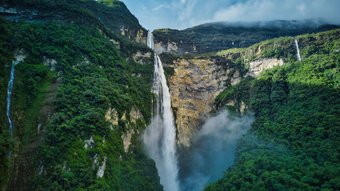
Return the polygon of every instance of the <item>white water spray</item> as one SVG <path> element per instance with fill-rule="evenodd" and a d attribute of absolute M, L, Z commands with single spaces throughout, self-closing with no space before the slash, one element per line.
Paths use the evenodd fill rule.
<path fill-rule="evenodd" d="M 176 131 L 175 127 L 173 114 L 171 106 L 170 93 L 167 84 L 163 68 L 162 63 L 158 55 L 157 56 L 155 52 L 153 87 L 152 91 L 156 96 L 156 106 L 153 112 L 153 117 L 151 123 L 143 135 L 143 139 L 148 155 L 155 161 L 159 176 L 160 176 L 160 181 L 163 186 L 165 191 L 179 191 L 178 174 L 178 168 L 176 152 Z M 153 48 L 153 37 L 151 31 L 148 34 L 148 47 Z"/>
<path fill-rule="evenodd" d="M 13 122 L 11 118 L 11 101 L 13 88 L 15 75 L 15 66 L 24 60 L 25 57 L 26 56 L 18 54 L 20 55 L 16 55 L 14 62 L 13 60 L 12 63 L 11 68 L 10 79 L 8 83 L 7 96 L 7 109 L 6 113 L 9 124 L 9 131 L 11 138 L 13 135 L 13 126 L 14 128 Z"/>
<path fill-rule="evenodd" d="M 299 46 L 297 39 L 294 39 L 296 49 L 297 53 L 297 57 L 298 61 L 299 61 L 303 60 L 301 58 Z"/>

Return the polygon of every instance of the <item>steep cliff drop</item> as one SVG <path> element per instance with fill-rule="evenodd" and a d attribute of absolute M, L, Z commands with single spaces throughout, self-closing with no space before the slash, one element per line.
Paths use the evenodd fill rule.
<path fill-rule="evenodd" d="M 19 54 L 15 56 L 15 60 L 12 62 L 10 75 L 10 79 L 8 83 L 7 96 L 7 109 L 6 113 L 9 124 L 9 131 L 11 138 L 13 135 L 13 126 L 14 128 L 13 122 L 11 118 L 11 101 L 13 88 L 15 75 L 15 66 L 24 60 L 25 56 L 20 54 Z"/>
<path fill-rule="evenodd" d="M 300 53 L 299 45 L 297 39 L 294 39 L 296 49 L 297 53 L 297 57 L 298 61 L 301 61 L 302 59 Z"/>
<path fill-rule="evenodd" d="M 176 152 L 176 130 L 174 122 L 173 112 L 172 112 L 169 89 L 167 85 L 162 63 L 158 55 L 155 52 L 154 67 L 153 87 L 152 91 L 156 96 L 156 104 L 153 111 L 153 117 L 151 123 L 145 132 L 143 136 L 143 141 L 145 145 L 147 154 L 155 161 L 161 183 L 163 186 L 165 191 L 179 191 L 178 174 L 178 168 Z M 153 36 L 151 32 L 149 32 L 147 45 L 153 49 Z"/>

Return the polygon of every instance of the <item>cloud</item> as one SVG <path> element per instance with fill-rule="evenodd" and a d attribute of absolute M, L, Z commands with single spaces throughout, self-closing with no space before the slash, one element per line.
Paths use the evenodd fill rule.
<path fill-rule="evenodd" d="M 241 117 L 236 117 L 231 115 L 226 111 L 222 111 L 221 113 L 208 119 L 197 134 L 193 138 L 192 146 L 189 150 L 185 150 L 179 157 L 180 171 L 181 190 L 186 191 L 198 191 L 203 190 L 206 185 L 207 184 L 220 178 L 223 176 L 223 172 L 234 163 L 236 145 L 238 140 L 250 129 L 254 119 L 253 115 L 249 115 Z"/>
<path fill-rule="evenodd" d="M 159 11 L 163 9 L 171 9 L 171 6 L 168 4 L 163 3 L 165 4 L 161 4 L 158 6 L 153 8 L 153 11 Z"/>
<path fill-rule="evenodd" d="M 249 22 L 256 21 L 281 20 L 293 20 L 312 19 L 317 18 L 335 24 L 340 24 L 340 13 L 338 10 L 340 6 L 340 0 L 216 0 L 212 1 L 202 0 L 139 0 L 137 3 L 136 0 L 123 0 L 123 2 L 127 4 L 132 13 L 135 14 L 143 26 L 150 29 L 161 28 L 169 28 L 184 29 L 192 26 L 209 22 L 226 21 L 234 22 L 241 21 Z M 142 6 L 148 7 L 145 10 L 141 9 Z"/>
<path fill-rule="evenodd" d="M 261 21 L 276 20 L 280 19 L 285 20 L 291 20 L 314 19 L 322 19 L 329 22 L 334 23 L 340 23 L 340 15 L 338 9 L 340 6 L 340 1 L 336 0 L 280 0 L 282 1 L 274 0 L 250 0 L 241 3 L 237 3 L 231 6 L 218 11 L 214 14 L 210 21 L 244 21 L 248 22 L 255 21 Z"/>

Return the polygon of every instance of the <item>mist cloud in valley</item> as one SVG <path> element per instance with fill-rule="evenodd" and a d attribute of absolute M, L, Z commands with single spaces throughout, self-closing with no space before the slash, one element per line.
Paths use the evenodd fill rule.
<path fill-rule="evenodd" d="M 212 1 L 200 0 L 123 0 L 131 11 L 140 21 L 143 26 L 149 29 L 168 28 L 182 29 L 209 22 L 250 22 L 259 21 L 282 20 L 294 20 L 317 19 L 332 24 L 340 24 L 340 13 L 338 10 L 340 6 L 340 0 L 216 0 Z"/>
<path fill-rule="evenodd" d="M 226 111 L 222 111 L 217 115 L 208 119 L 193 139 L 192 147 L 186 150 L 181 151 L 179 158 L 180 172 L 181 191 L 202 191 L 206 185 L 222 177 L 225 170 L 233 164 L 235 156 L 235 152 L 237 141 L 250 129 L 255 117 L 251 115 L 240 117 L 233 116 Z"/>

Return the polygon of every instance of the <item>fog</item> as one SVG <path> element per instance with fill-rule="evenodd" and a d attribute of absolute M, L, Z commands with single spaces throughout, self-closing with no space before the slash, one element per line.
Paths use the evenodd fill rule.
<path fill-rule="evenodd" d="M 206 121 L 200 130 L 193 139 L 191 148 L 182 151 L 179 157 L 181 190 L 184 191 L 202 191 L 206 185 L 222 177 L 225 170 L 233 164 L 235 157 L 235 152 L 237 141 L 250 129 L 254 119 L 253 115 L 249 115 L 242 117 L 237 117 L 233 116 L 226 111 L 222 111 L 217 115 L 210 118 Z"/>
<path fill-rule="evenodd" d="M 143 26 L 151 30 L 159 28 L 166 28 L 183 29 L 205 23 L 216 22 L 253 22 L 260 21 L 283 20 L 296 20 L 317 19 L 321 19 L 330 24 L 340 24 L 340 14 L 339 10 L 340 4 L 340 0 L 215 0 L 213 1 L 199 0 L 123 0 L 131 11 L 139 20 Z"/>

